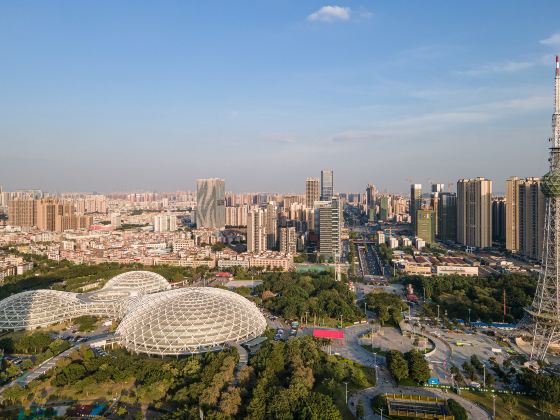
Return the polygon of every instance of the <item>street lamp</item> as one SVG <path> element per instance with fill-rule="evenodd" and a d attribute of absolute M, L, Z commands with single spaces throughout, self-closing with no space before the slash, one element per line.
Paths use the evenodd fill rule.
<path fill-rule="evenodd" d="M 380 409 L 381 413 L 380 419 L 383 420 L 383 408 Z"/>
<path fill-rule="evenodd" d="M 345 386 L 345 403 L 348 404 L 348 382 L 344 382 Z"/>
<path fill-rule="evenodd" d="M 496 409 L 495 404 L 496 396 L 497 395 L 493 394 L 493 420 L 496 418 Z"/>

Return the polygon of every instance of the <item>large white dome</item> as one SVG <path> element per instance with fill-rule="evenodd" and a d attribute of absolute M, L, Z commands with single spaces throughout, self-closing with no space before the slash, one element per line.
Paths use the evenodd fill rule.
<path fill-rule="evenodd" d="M 8 330 L 33 329 L 39 327 L 43 327 L 58 323 L 65 320 L 77 317 L 83 314 L 82 311 L 83 305 L 76 294 L 67 292 L 52 290 L 35 290 L 22 292 L 8 297 L 0 302 L 0 330 Z"/>
<path fill-rule="evenodd" d="M 123 319 L 117 330 L 121 344 L 130 351 L 155 355 L 176 355 L 189 354 L 221 349 L 229 343 L 237 343 L 244 342 L 261 335 L 266 327 L 266 320 L 254 304 L 238 294 L 221 289 L 205 287 L 194 287 L 172 290 L 143 297 L 140 303 L 131 310 Z"/>
<path fill-rule="evenodd" d="M 171 287 L 168 281 L 162 276 L 156 273 L 148 271 L 130 271 L 118 275 L 110 279 L 105 285 L 102 290 L 110 289 L 116 291 L 134 291 L 148 294 L 162 291 L 170 289 Z"/>

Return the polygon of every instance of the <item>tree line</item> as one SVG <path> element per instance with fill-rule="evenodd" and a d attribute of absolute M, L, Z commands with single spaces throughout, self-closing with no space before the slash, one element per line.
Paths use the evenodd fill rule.
<path fill-rule="evenodd" d="M 403 278 L 403 283 L 411 283 L 419 296 L 424 296 L 433 303 L 426 305 L 427 315 L 433 314 L 435 305 L 440 305 L 440 309 L 447 312 L 449 318 L 468 320 L 470 310 L 471 321 L 480 320 L 487 322 L 500 322 L 504 320 L 504 314 L 503 299 L 505 290 L 506 304 L 505 322 L 517 322 L 524 314 L 524 308 L 532 302 L 536 286 L 536 278 L 531 276 L 518 274 L 501 274 L 488 277 L 467 277 L 455 275 L 426 277 L 420 276 L 408 276 Z"/>
<path fill-rule="evenodd" d="M 270 311 L 287 319 L 299 319 L 305 315 L 321 317 L 326 317 L 338 319 L 342 316 L 344 321 L 353 322 L 362 318 L 363 316 L 353 303 L 354 295 L 349 289 L 347 283 L 335 281 L 331 273 L 309 273 L 284 272 L 280 273 L 266 273 L 262 274 L 263 283 L 256 288 L 257 293 L 273 296 L 263 300 L 263 305 Z"/>

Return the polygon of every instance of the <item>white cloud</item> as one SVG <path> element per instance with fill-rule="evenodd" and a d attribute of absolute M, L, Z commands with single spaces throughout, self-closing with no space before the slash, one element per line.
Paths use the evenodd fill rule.
<path fill-rule="evenodd" d="M 261 133 L 260 137 L 265 140 L 277 143 L 287 144 L 291 144 L 296 143 L 296 136 L 290 133 L 283 133 L 275 132 L 273 133 Z"/>
<path fill-rule="evenodd" d="M 334 6 L 328 5 L 322 7 L 318 10 L 308 16 L 306 20 L 313 22 L 324 22 L 347 21 L 350 19 L 351 11 L 350 7 Z"/>
<path fill-rule="evenodd" d="M 541 44 L 549 46 L 560 46 L 560 32 L 552 34 L 550 37 L 539 41 Z"/>
<path fill-rule="evenodd" d="M 507 61 L 505 62 L 486 64 L 479 67 L 458 72 L 461 74 L 472 76 L 476 76 L 481 75 L 492 73 L 512 73 L 524 70 L 533 67 L 536 63 L 532 61 Z"/>
<path fill-rule="evenodd" d="M 478 104 L 444 111 L 436 111 L 413 117 L 386 121 L 368 130 L 350 130 L 336 133 L 329 139 L 336 143 L 398 141 L 408 138 L 425 135 L 433 135 L 437 132 L 442 133 L 452 130 L 456 130 L 460 127 L 468 127 L 472 129 L 476 126 L 484 126 L 491 122 L 510 118 L 530 112 L 544 111 L 550 107 L 550 96 L 539 96 L 534 95 Z"/>

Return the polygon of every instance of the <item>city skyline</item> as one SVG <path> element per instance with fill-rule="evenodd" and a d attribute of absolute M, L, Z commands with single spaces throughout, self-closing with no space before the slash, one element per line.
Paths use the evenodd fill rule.
<path fill-rule="evenodd" d="M 337 175 L 337 191 L 359 190 L 369 181 L 389 190 L 406 192 L 409 178 L 426 185 L 429 178 L 444 183 L 480 176 L 495 180 L 498 186 L 510 176 L 539 176 L 547 171 L 547 157 L 543 150 L 549 136 L 548 65 L 560 47 L 560 29 L 554 19 L 560 6 L 554 2 L 517 2 L 513 9 L 504 2 L 472 2 L 446 10 L 442 1 L 428 6 L 397 2 L 386 4 L 342 2 L 330 6 L 316 1 L 303 3 L 290 2 L 270 8 L 256 3 L 234 5 L 222 2 L 192 8 L 180 3 L 153 5 L 146 3 L 92 5 L 69 2 L 0 5 L 2 46 L 0 52 L 8 64 L 0 70 L 3 79 L 0 136 L 6 146 L 0 158 L 0 181 L 7 189 L 38 188 L 53 191 L 193 190 L 195 179 L 214 176 L 228 179 L 231 191 L 302 191 L 302 180 L 330 167 Z M 398 168 L 384 155 L 397 149 Z M 465 144 L 459 161 L 455 152 Z M 242 166 L 250 156 L 251 169 Z M 524 26 L 511 25 L 522 18 Z"/>

